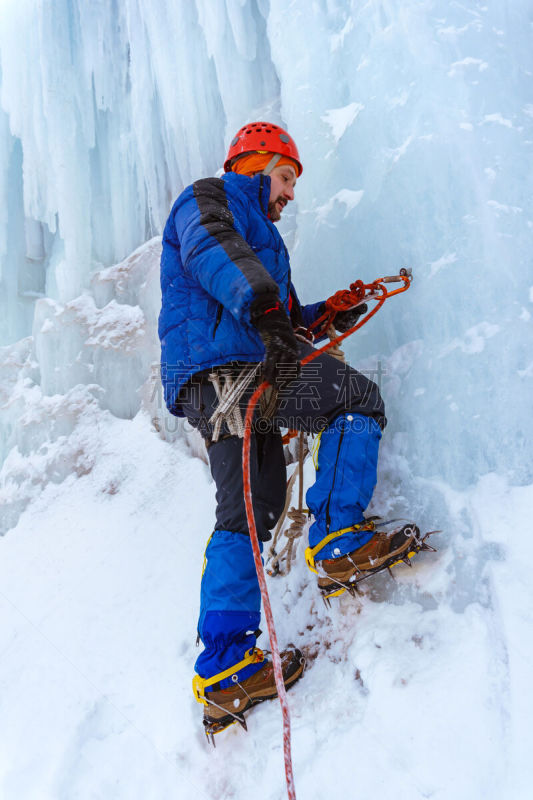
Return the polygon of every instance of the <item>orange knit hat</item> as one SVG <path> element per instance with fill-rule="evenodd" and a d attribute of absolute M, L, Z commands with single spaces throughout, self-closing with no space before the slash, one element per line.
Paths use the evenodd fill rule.
<path fill-rule="evenodd" d="M 271 160 L 274 154 L 270 152 L 254 152 L 246 154 L 235 160 L 231 167 L 231 171 L 250 176 L 263 170 Z M 297 176 L 299 172 L 298 166 L 294 160 L 286 156 L 282 156 L 276 164 L 276 167 L 285 165 L 289 165 L 294 168 Z"/>

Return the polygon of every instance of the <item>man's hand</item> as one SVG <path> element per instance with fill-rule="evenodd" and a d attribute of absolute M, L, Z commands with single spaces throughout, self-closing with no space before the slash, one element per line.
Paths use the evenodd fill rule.
<path fill-rule="evenodd" d="M 344 333 L 357 324 L 360 316 L 365 315 L 368 309 L 366 303 L 345 311 L 339 311 L 334 318 L 333 323 L 336 330 L 341 333 Z"/>
<path fill-rule="evenodd" d="M 272 385 L 278 386 L 285 381 L 294 379 L 298 376 L 300 367 L 298 343 L 290 321 L 277 295 L 266 294 L 261 296 L 252 304 L 250 312 L 252 324 L 257 328 L 265 347 L 266 352 L 263 369 L 264 378 Z"/>

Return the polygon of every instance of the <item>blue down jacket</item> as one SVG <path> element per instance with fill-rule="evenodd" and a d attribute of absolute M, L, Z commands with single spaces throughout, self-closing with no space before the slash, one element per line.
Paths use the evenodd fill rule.
<path fill-rule="evenodd" d="M 301 307 L 291 281 L 289 255 L 281 236 L 266 214 L 270 193 L 270 177 L 261 175 L 252 178 L 230 172 L 219 178 L 201 179 L 185 189 L 174 204 L 164 230 L 161 263 L 162 308 L 159 319 L 159 334 L 161 342 L 161 374 L 167 408 L 176 415 L 183 415 L 176 401 L 179 390 L 194 372 L 232 361 L 262 362 L 265 352 L 260 336 L 250 320 L 250 306 L 259 294 L 276 291 L 295 324 L 309 325 L 318 315 L 321 303 Z"/>

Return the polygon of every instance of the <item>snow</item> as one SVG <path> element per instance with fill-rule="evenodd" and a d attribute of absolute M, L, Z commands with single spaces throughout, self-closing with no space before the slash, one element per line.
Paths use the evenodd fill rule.
<path fill-rule="evenodd" d="M 467 57 L 463 59 L 452 63 L 448 72 L 448 76 L 453 77 L 457 75 L 460 67 L 477 67 L 478 71 L 482 72 L 489 68 L 489 64 L 488 63 L 478 58 L 471 57 Z"/>
<path fill-rule="evenodd" d="M 503 117 L 501 113 L 497 113 L 489 114 L 484 115 L 484 122 L 488 123 L 492 122 L 503 126 L 509 128 L 513 128 L 512 121 Z"/>
<path fill-rule="evenodd" d="M 326 219 L 336 206 L 340 204 L 345 207 L 344 218 L 359 204 L 364 194 L 364 190 L 356 190 L 342 189 L 330 198 L 328 202 L 316 209 L 317 221 L 322 222 Z"/>
<path fill-rule="evenodd" d="M 484 350 L 486 340 L 491 338 L 501 331 L 500 326 L 484 321 L 466 330 L 462 338 L 454 338 L 447 347 L 443 350 L 442 355 L 445 356 L 455 349 L 460 349 L 463 353 L 470 354 L 478 354 Z"/>
<path fill-rule="evenodd" d="M 392 159 L 392 162 L 395 163 L 405 154 L 409 146 L 413 140 L 413 136 L 408 136 L 400 146 L 396 148 L 386 150 L 386 156 Z"/>
<path fill-rule="evenodd" d="M 191 688 L 201 557 L 214 520 L 214 491 L 201 438 L 163 408 L 158 359 L 159 263 L 161 230 L 174 197 L 192 179 L 218 173 L 230 137 L 247 119 L 271 119 L 287 128 L 298 143 L 305 170 L 279 227 L 291 252 L 294 280 L 303 302 L 315 302 L 361 278 L 367 282 L 412 266 L 415 279 L 408 293 L 392 299 L 345 347 L 350 363 L 380 381 L 389 421 L 382 443 L 378 486 L 370 512 L 414 517 L 439 549 L 369 583 L 357 601 L 345 596 L 325 609 L 304 563 L 302 540 L 289 577 L 268 579 L 280 643 L 302 646 L 308 656 L 308 671 L 290 693 L 297 796 L 377 798 L 527 798 L 529 791 L 532 614 L 530 519 L 533 506 L 531 401 L 533 268 L 531 253 L 533 104 L 529 3 L 368 2 L 320 3 L 248 0 L 161 2 L 149 8 L 131 0 L 110 4 L 60 0 L 3 0 L 0 24 L 0 712 L 0 795 L 7 800 L 198 798 L 285 797 L 279 705 L 267 703 L 248 715 L 249 734 L 234 727 L 217 737 L 216 752 L 208 749 Z M 314 476 L 310 458 L 305 467 L 306 486 Z"/>
<path fill-rule="evenodd" d="M 429 278 L 431 278 L 435 275 L 442 269 L 453 264 L 457 261 L 457 257 L 456 252 L 444 255 L 435 261 L 429 264 L 430 268 Z"/>
<path fill-rule="evenodd" d="M 183 530 L 209 530 L 214 506 L 214 489 L 204 462 L 191 457 L 183 443 L 168 444 L 157 437 L 142 412 L 133 421 L 115 419 L 100 411 L 87 448 L 95 466 L 84 475 L 48 485 L 5 538 L 0 569 L 2 622 L 0 680 L 3 726 L 1 783 L 6 800 L 37 796 L 44 798 L 176 796 L 183 797 L 246 797 L 253 791 L 271 799 L 284 797 L 280 710 L 274 702 L 249 713 L 249 734 L 233 728 L 217 737 L 217 749 L 211 753 L 199 725 L 201 711 L 190 691 L 198 581 L 204 544 L 202 535 L 183 536 Z M 491 473 L 466 492 L 455 492 L 437 482 L 418 483 L 418 491 L 439 493 L 449 515 L 447 531 L 433 537 L 440 554 L 419 556 L 412 570 L 396 568 L 396 583 L 380 575 L 358 601 L 343 597 L 329 612 L 318 598 L 302 558 L 303 542 L 289 578 L 268 578 L 279 637 L 306 648 L 310 668 L 290 694 L 296 784 L 300 797 L 320 797 L 330 789 L 333 771 L 338 795 L 353 792 L 356 772 L 358 796 L 388 798 L 526 796 L 523 784 L 531 709 L 528 644 L 532 634 L 529 556 L 523 537 L 506 533 L 520 530 L 533 502 L 531 487 L 511 487 L 503 477 Z M 398 476 L 397 454 L 387 450 L 377 500 L 390 492 L 392 475 Z"/>
<path fill-rule="evenodd" d="M 522 213 L 523 209 L 519 207 L 506 205 L 494 200 L 487 201 L 487 205 L 494 209 L 497 213 L 500 212 L 513 214 L 517 214 Z"/>
<path fill-rule="evenodd" d="M 331 132 L 336 144 L 337 144 L 346 131 L 352 124 L 364 107 L 361 103 L 354 102 L 342 108 L 327 110 L 321 119 L 331 128 Z"/>

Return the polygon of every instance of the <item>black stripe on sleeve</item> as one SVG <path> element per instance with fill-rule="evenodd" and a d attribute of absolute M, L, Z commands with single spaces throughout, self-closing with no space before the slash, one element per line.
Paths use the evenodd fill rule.
<path fill-rule="evenodd" d="M 279 295 L 279 287 L 260 261 L 246 241 L 236 230 L 233 215 L 228 206 L 228 201 L 225 189 L 224 181 L 218 178 L 208 178 L 197 181 L 193 184 L 193 192 L 201 215 L 200 223 L 216 240 L 231 260 L 243 274 L 255 294 L 261 294 L 265 292 L 274 292 Z"/>

